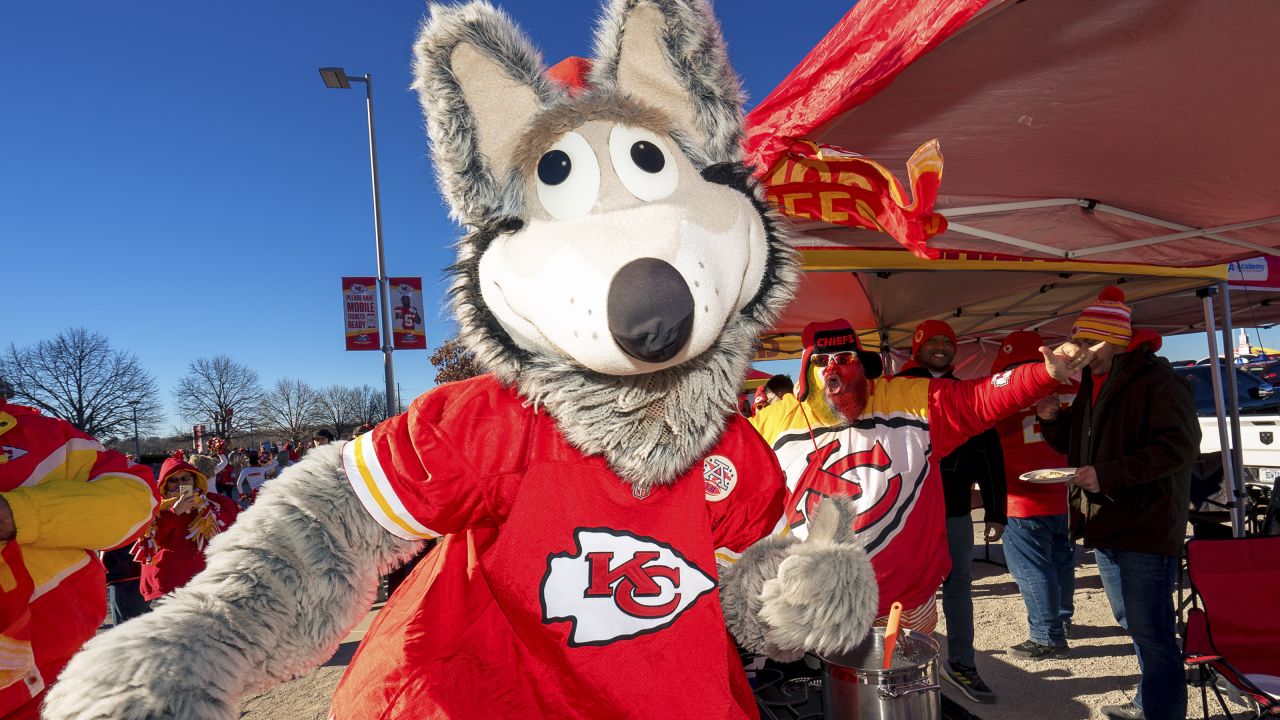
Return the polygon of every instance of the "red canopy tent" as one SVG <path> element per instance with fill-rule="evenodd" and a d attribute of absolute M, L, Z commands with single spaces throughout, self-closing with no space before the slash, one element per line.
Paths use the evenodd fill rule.
<path fill-rule="evenodd" d="M 867 270 L 857 254 L 905 246 L 921 257 L 936 258 L 947 250 L 1041 260 L 1194 268 L 1280 253 L 1280 201 L 1272 175 L 1280 164 L 1280 136 L 1273 131 L 1280 112 L 1280 86 L 1274 78 L 1280 55 L 1274 35 L 1280 24 L 1280 4 L 1270 0 L 1030 0 L 861 0 L 748 118 L 747 152 L 770 187 L 816 175 L 828 188 L 840 173 L 826 172 L 821 144 L 854 151 L 894 168 L 933 170 L 913 192 L 939 192 L 934 207 L 948 226 L 890 188 L 901 211 L 852 205 L 831 212 L 834 193 L 815 192 L 807 199 L 809 220 L 795 224 L 805 234 L 794 243 L 811 259 L 850 253 L 848 295 L 862 293 Z M 936 137 L 946 158 L 945 181 L 938 185 L 936 158 L 919 164 L 916 149 Z M 1212 300 L 1199 298 L 1214 353 Z M 947 294 L 942 284 L 915 283 L 919 294 Z M 798 311 L 795 304 L 777 330 L 785 338 Z M 1015 295 L 1004 294 L 994 311 L 1017 309 Z M 798 208 L 807 198 L 798 190 L 779 199 Z M 860 225 L 915 232 L 889 235 L 854 228 Z M 1004 283 L 994 274 L 984 281 L 995 296 Z M 873 173 L 854 184 L 878 189 Z M 876 322 L 873 334 L 889 336 L 885 322 Z M 1231 326 L 1228 304 L 1224 309 L 1224 336 Z M 1231 428 L 1239 449 L 1238 426 Z"/>
<path fill-rule="evenodd" d="M 749 116 L 748 157 L 762 169 L 772 168 L 798 138 L 854 150 L 893 168 L 902 168 L 921 142 L 937 137 L 947 163 L 937 207 L 949 222 L 949 230 L 931 239 L 928 246 L 1045 258 L 1192 267 L 1280 252 L 1280 199 L 1274 174 L 1280 166 L 1280 87 L 1274 76 L 1280 65 L 1280 4 L 1270 0 L 1237 0 L 1209 3 L 1192 0 L 862 0 Z M 882 248 L 896 245 L 888 236 L 820 223 L 801 225 L 813 246 Z"/>

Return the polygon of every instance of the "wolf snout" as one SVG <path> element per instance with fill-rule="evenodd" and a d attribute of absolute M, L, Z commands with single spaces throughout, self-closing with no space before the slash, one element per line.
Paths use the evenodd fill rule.
<path fill-rule="evenodd" d="M 692 332 L 695 306 L 691 291 L 678 270 L 667 262 L 653 258 L 642 258 L 629 262 L 614 275 L 609 289 L 607 311 L 608 328 L 618 346 L 629 355 L 644 362 L 657 363 L 671 359 L 684 347 Z"/>

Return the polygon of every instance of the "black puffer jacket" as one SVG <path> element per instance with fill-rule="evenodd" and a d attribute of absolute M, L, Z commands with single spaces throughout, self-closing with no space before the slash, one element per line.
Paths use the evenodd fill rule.
<path fill-rule="evenodd" d="M 1007 524 L 1007 496 L 1003 458 L 998 435 L 993 428 L 971 438 L 939 462 L 941 473 L 947 517 L 969 516 L 971 512 L 971 488 L 973 483 L 978 483 L 983 503 L 985 522 Z M 911 363 L 900 372 L 899 376 L 931 378 L 933 373 L 921 365 Z M 942 378 L 956 380 L 954 374 L 949 370 Z"/>
<path fill-rule="evenodd" d="M 1178 556 L 1184 541 L 1188 516 L 1191 468 L 1198 454 L 1201 435 L 1189 382 L 1175 373 L 1166 360 L 1153 354 L 1148 345 L 1117 355 L 1095 404 L 1092 399 L 1094 378 L 1086 371 L 1074 403 L 1054 421 L 1041 423 L 1043 437 L 1055 448 L 1067 454 L 1070 465 L 1095 467 L 1101 491 L 1096 493 L 1070 488 L 1072 537 L 1082 539 L 1088 546 Z"/>

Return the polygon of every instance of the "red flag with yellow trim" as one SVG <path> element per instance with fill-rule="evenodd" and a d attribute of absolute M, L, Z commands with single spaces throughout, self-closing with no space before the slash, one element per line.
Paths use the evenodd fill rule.
<path fill-rule="evenodd" d="M 933 210 L 941 180 L 943 160 L 936 138 L 919 147 L 907 163 L 911 199 L 909 203 L 904 188 L 895 176 L 877 162 L 834 146 L 823 145 L 803 140 L 795 142 L 787 153 L 773 168 L 766 180 L 766 195 L 785 215 L 874 230 L 888 234 L 918 257 L 937 260 L 939 252 L 927 246 L 928 239 L 946 230 L 947 220 Z"/>

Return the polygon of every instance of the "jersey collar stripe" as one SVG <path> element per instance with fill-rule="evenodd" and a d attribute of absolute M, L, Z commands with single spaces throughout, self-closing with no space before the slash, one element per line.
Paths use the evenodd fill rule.
<path fill-rule="evenodd" d="M 344 471 L 356 494 L 372 517 L 387 531 L 406 540 L 428 539 L 440 536 L 412 519 L 399 500 L 377 461 L 376 453 L 372 443 L 374 433 L 370 432 L 346 443 L 342 449 Z"/>

